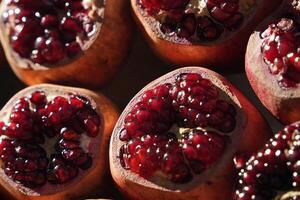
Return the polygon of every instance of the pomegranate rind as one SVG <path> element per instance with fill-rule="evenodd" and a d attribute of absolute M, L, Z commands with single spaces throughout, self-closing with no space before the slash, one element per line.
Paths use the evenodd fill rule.
<path fill-rule="evenodd" d="M 237 152 L 242 152 L 249 155 L 253 150 L 260 148 L 270 136 L 271 131 L 265 120 L 255 107 L 232 85 L 223 77 L 213 71 L 199 67 L 185 67 L 171 72 L 155 80 L 142 89 L 129 103 L 121 115 L 114 129 L 110 144 L 110 167 L 113 178 L 117 185 L 123 193 L 131 199 L 205 199 L 210 200 L 225 199 L 229 199 L 233 191 L 234 177 L 234 170 L 233 155 Z M 129 170 L 124 169 L 121 165 L 118 157 L 120 148 L 123 143 L 119 138 L 119 133 L 123 128 L 125 117 L 142 94 L 147 90 L 163 83 L 172 83 L 177 75 L 183 73 L 199 73 L 213 82 L 221 91 L 225 91 L 233 103 L 238 107 L 237 128 L 231 133 L 233 138 L 232 143 L 233 148 L 224 152 L 225 156 L 219 160 L 217 164 L 203 174 L 186 184 L 175 184 L 162 179 L 154 180 L 156 178 L 149 180 L 144 179 Z M 244 130 L 243 133 L 236 133 L 237 130 Z M 260 130 L 259 134 L 254 133 L 253 130 Z"/>
<path fill-rule="evenodd" d="M 228 69 L 235 70 L 239 70 L 242 68 L 236 69 L 239 66 L 243 64 L 248 39 L 255 27 L 267 16 L 278 7 L 282 0 L 267 1 L 261 0 L 257 0 L 257 6 L 252 16 L 249 16 L 243 27 L 238 30 L 225 40 L 218 43 L 194 44 L 177 44 L 160 38 L 153 30 L 154 25 L 149 23 L 141 13 L 137 0 L 131 0 L 131 5 L 133 12 L 134 18 L 147 41 L 149 45 L 160 58 L 165 61 L 179 66 L 192 65 L 197 65 L 204 66 L 208 68 L 228 70 Z M 225 55 L 227 56 L 220 56 Z"/>
<path fill-rule="evenodd" d="M 50 67 L 39 65 L 34 65 L 34 67 L 16 55 L 9 42 L 9 35 L 2 20 L 0 23 L 0 39 L 4 49 L 6 57 L 11 67 L 20 80 L 29 85 L 44 83 L 54 83 L 79 86 L 90 88 L 96 88 L 101 86 L 111 80 L 125 61 L 129 53 L 132 41 L 133 29 L 133 23 L 130 14 L 130 10 L 128 2 L 125 0 L 106 0 L 105 5 L 104 18 L 101 25 L 98 25 L 98 33 L 96 33 L 94 40 L 88 49 L 84 50 L 83 55 L 78 56 L 73 62 Z M 1 3 L 0 10 L 0 15 L 5 9 L 6 5 L 9 0 L 5 0 Z M 91 2 L 96 2 L 95 0 Z"/>
<path fill-rule="evenodd" d="M 267 18 L 264 22 L 262 22 L 251 36 L 248 43 L 245 60 L 245 68 L 247 77 L 254 91 L 264 106 L 277 118 L 284 124 L 289 124 L 294 122 L 300 120 L 300 92 L 298 88 L 294 87 L 286 89 L 282 88 L 278 83 L 277 75 L 276 77 L 270 73 L 268 65 L 263 61 L 263 56 L 261 52 L 261 48 L 263 41 L 260 36 L 260 32 L 266 29 L 266 27 L 274 21 L 274 19 L 280 19 L 280 15 L 286 5 L 284 2 L 279 9 L 271 16 Z"/>
<path fill-rule="evenodd" d="M 9 114 L 11 109 L 14 104 L 20 97 L 29 95 L 33 92 L 40 89 L 47 92 L 48 94 L 59 95 L 67 95 L 71 92 L 83 96 L 87 97 L 95 108 L 101 119 L 101 127 L 93 145 L 92 149 L 93 155 L 93 166 L 65 185 L 52 185 L 48 184 L 42 187 L 43 188 L 33 189 L 25 188 L 15 183 L 5 175 L 3 169 L 0 169 L 0 184 L 6 191 L 8 195 L 13 196 L 14 199 L 23 200 L 47 199 L 60 200 L 64 199 L 89 197 L 93 191 L 101 192 L 102 185 L 108 184 L 108 172 L 109 168 L 108 161 L 108 153 L 109 141 L 114 125 L 118 118 L 118 111 L 112 102 L 102 95 L 91 91 L 79 88 L 74 88 L 48 84 L 42 84 L 26 88 L 15 95 L 14 95 L 2 109 L 0 112 L 0 118 L 3 119 Z"/>

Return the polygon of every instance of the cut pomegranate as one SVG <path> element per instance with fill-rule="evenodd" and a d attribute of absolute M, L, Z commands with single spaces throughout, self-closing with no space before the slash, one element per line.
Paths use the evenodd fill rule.
<path fill-rule="evenodd" d="M 0 23 L 1 30 L 0 38 L 6 50 L 6 54 L 9 62 L 17 74 L 25 83 L 30 84 L 49 82 L 64 83 L 97 87 L 110 79 L 115 73 L 127 54 L 130 44 L 132 29 L 132 25 L 129 13 L 129 7 L 124 0 L 119 1 L 113 0 L 104 1 L 66 0 L 44 0 L 37 2 L 34 0 L 4 0 L 0 9 L 1 18 Z M 85 78 L 89 76 L 98 77 L 94 79 Z"/>
<path fill-rule="evenodd" d="M 234 200 L 262 199 L 265 200 L 269 199 L 288 200 L 296 200 L 300 198 L 299 187 L 300 181 L 299 176 L 300 170 L 299 166 L 300 152 L 299 144 L 300 134 L 300 123 L 298 122 L 286 127 L 280 131 L 271 139 L 266 143 L 265 147 L 253 155 L 246 163 L 244 167 L 240 169 L 239 176 L 238 186 L 234 196 Z"/>
<path fill-rule="evenodd" d="M 0 112 L 1 121 L 0 124 L 1 129 L 0 140 L 0 160 L 1 164 L 0 173 L 0 182 L 2 187 L 6 189 L 8 193 L 16 199 L 56 199 L 75 198 L 88 196 L 90 191 L 100 187 L 108 169 L 108 142 L 114 124 L 118 116 L 116 111 L 111 102 L 104 97 L 90 91 L 76 88 L 71 88 L 53 85 L 38 85 L 26 89 L 14 96 Z"/>
<path fill-rule="evenodd" d="M 115 127 L 111 141 L 110 152 L 110 164 L 113 177 L 115 181 L 124 193 L 131 199 L 187 199 L 191 198 L 204 199 L 228 199 L 232 193 L 233 167 L 232 155 L 236 152 L 250 153 L 252 149 L 258 149 L 269 136 L 269 129 L 261 115 L 251 103 L 236 89 L 221 76 L 211 71 L 198 67 L 187 67 L 172 72 L 152 82 L 136 95 L 125 109 Z M 260 130 L 260 134 L 254 134 L 253 128 Z"/>
<path fill-rule="evenodd" d="M 246 55 L 246 70 L 248 78 L 255 92 L 258 96 L 263 104 L 278 118 L 284 123 L 288 124 L 300 120 L 300 113 L 299 98 L 300 94 L 298 90 L 300 79 L 300 63 L 299 34 L 298 34 L 300 26 L 298 16 L 300 12 L 297 8 L 296 4 L 300 2 L 300 1 L 285 1 L 282 5 L 269 19 L 261 24 L 256 31 L 250 38 Z"/>
<path fill-rule="evenodd" d="M 255 0 L 178 0 L 174 1 L 166 0 L 162 1 L 156 0 L 131 0 L 131 4 L 133 9 L 135 18 L 143 32 L 150 45 L 159 56 L 165 60 L 180 65 L 188 65 L 192 64 L 210 67 L 226 67 L 231 68 L 243 62 L 247 41 L 255 26 L 279 5 L 282 0 L 269 1 Z"/>

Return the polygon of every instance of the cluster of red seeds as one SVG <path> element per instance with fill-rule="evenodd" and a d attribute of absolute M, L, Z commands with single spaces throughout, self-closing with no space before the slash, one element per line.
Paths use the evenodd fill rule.
<path fill-rule="evenodd" d="M 300 52 L 299 37 L 298 32 L 299 26 L 297 22 L 293 19 L 283 18 L 278 23 L 272 24 L 262 33 L 262 37 L 264 41 L 261 49 L 265 63 L 269 66 L 269 69 L 272 74 L 278 76 L 278 79 L 280 86 L 285 88 L 290 87 L 295 87 L 300 81 Z"/>
<path fill-rule="evenodd" d="M 234 198 L 236 200 L 241 200 L 264 199 L 262 200 L 273 199 L 280 195 L 282 191 L 297 190 L 300 185 L 300 127 L 298 123 L 294 125 L 288 126 L 278 133 L 267 143 L 263 149 L 253 156 L 250 159 L 241 170 L 239 174 L 239 185 Z M 300 198 L 296 196 L 289 199 L 296 199 Z"/>
<path fill-rule="evenodd" d="M 229 30 L 233 30 L 238 28 L 242 22 L 244 17 L 239 11 L 239 0 L 207 0 L 206 2 L 210 15 L 208 16 L 197 16 L 192 13 L 186 13 L 185 11 L 186 7 L 189 2 L 188 0 L 176 0 L 175 2 L 170 0 L 159 1 L 157 0 L 141 0 L 141 4 L 146 10 L 149 14 L 155 17 L 160 21 L 161 25 L 161 29 L 163 33 L 169 34 L 176 33 L 179 37 L 186 38 L 196 37 L 199 41 L 205 41 L 218 39 L 224 30 L 225 29 Z"/>
<path fill-rule="evenodd" d="M 77 0 L 73 1 L 69 0 L 42 0 L 38 1 L 32 0 L 11 0 L 8 9 L 4 12 L 2 17 L 4 22 L 10 26 L 10 41 L 13 49 L 22 57 L 29 59 L 35 63 L 44 64 L 44 63 L 53 64 L 68 58 L 72 58 L 77 55 L 82 51 L 80 46 L 75 37 L 79 37 L 83 40 L 87 40 L 89 36 L 93 31 L 95 27 L 94 21 L 88 16 L 89 10 L 84 7 L 81 0 Z"/>
<path fill-rule="evenodd" d="M 219 90 L 213 84 L 210 80 L 203 78 L 200 74 L 192 73 L 180 74 L 176 79 L 175 83 L 159 85 L 152 89 L 144 92 L 140 99 L 134 106 L 130 113 L 127 114 L 124 121 L 124 129 L 120 133 L 120 140 L 127 143 L 120 149 L 120 161 L 123 167 L 132 171 L 143 177 L 148 178 L 158 171 L 163 172 L 171 181 L 180 183 L 190 181 L 193 173 L 197 174 L 202 172 L 208 167 L 215 163 L 220 157 L 226 145 L 226 136 L 221 136 L 215 131 L 206 131 L 198 128 L 211 127 L 224 133 L 228 133 L 234 130 L 236 121 L 236 109 L 232 104 L 220 98 Z M 174 124 L 187 130 L 178 138 L 170 129 Z"/>
<path fill-rule="evenodd" d="M 54 184 L 64 183 L 76 177 L 79 169 L 84 170 L 88 169 L 92 163 L 92 158 L 89 152 L 85 152 L 80 145 L 80 138 L 82 134 L 87 134 L 88 137 L 96 137 L 98 133 L 100 124 L 100 120 L 99 116 L 93 108 L 89 100 L 84 97 L 71 94 L 68 99 L 59 95 L 53 99 L 48 101 L 46 95 L 43 91 L 36 91 L 29 97 L 22 97 L 14 106 L 10 114 L 8 122 L 1 122 L 0 156 L 3 166 L 4 172 L 12 179 L 28 187 L 42 186 L 48 181 Z M 48 140 L 56 140 L 56 145 L 51 149 L 47 149 L 48 155 L 43 147 L 45 143 L 45 135 Z"/>

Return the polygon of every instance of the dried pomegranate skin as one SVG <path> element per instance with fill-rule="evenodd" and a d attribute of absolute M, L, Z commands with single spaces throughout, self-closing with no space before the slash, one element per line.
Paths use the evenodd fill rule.
<path fill-rule="evenodd" d="M 253 105 L 232 85 L 223 77 L 210 70 L 199 67 L 186 67 L 174 71 L 159 78 L 143 88 L 130 102 L 124 110 L 115 126 L 110 145 L 110 167 L 113 178 L 117 185 L 124 194 L 131 199 L 205 199 L 210 200 L 225 199 L 229 199 L 233 191 L 234 170 L 233 161 L 233 152 L 242 152 L 248 155 L 254 149 L 259 149 L 270 136 L 270 129 L 261 115 Z M 185 73 L 190 74 L 196 73 L 209 80 L 228 96 L 230 102 L 240 106 L 237 107 L 237 121 L 236 127 L 227 138 L 231 142 L 226 142 L 225 150 L 221 152 L 221 156 L 215 165 L 209 166 L 206 171 L 202 172 L 198 176 L 194 170 L 193 179 L 182 183 L 176 183 L 177 180 L 171 180 L 165 177 L 164 178 L 154 174 L 151 178 L 143 178 L 127 168 L 125 169 L 120 157 L 123 146 L 128 139 L 125 137 L 120 138 L 120 133 L 124 129 L 125 119 L 130 121 L 129 113 L 133 110 L 133 106 L 137 104 L 142 96 L 146 99 L 150 94 L 145 92 L 168 83 L 174 83 L 176 77 Z M 195 145 L 205 145 L 208 138 L 212 138 L 214 148 L 215 156 L 219 158 L 219 149 L 222 149 L 224 140 L 213 134 L 204 135 L 199 131 L 195 131 L 192 136 Z M 168 141 L 164 139 L 160 140 L 158 139 L 167 135 L 162 133 L 159 137 L 154 135 L 151 137 L 147 136 L 141 137 L 141 140 L 137 137 L 133 145 L 128 147 L 129 152 L 136 148 L 133 146 L 145 146 L 149 145 L 148 141 L 155 140 L 159 142 L 163 152 L 164 143 Z M 210 163 L 214 157 L 204 158 L 201 150 L 194 158 L 189 152 L 192 151 L 193 146 L 184 147 L 184 152 L 191 158 L 200 160 L 206 163 Z M 190 144 L 191 137 L 186 136 L 184 140 L 184 144 Z M 169 146 L 176 145 L 170 138 L 173 138 L 168 135 L 169 139 Z M 259 135 L 253 132 L 254 128 L 260 130 Z M 147 122 L 142 120 L 139 125 L 141 125 Z M 170 151 L 177 151 L 176 148 L 171 148 Z M 149 161 L 155 159 L 155 157 L 149 157 Z M 145 112 L 139 116 L 147 116 Z M 159 90 L 161 95 L 165 90 Z M 169 101 L 165 98 L 163 98 L 165 102 Z M 194 79 L 192 75 L 189 80 Z M 164 170 L 172 169 L 167 167 Z M 165 116 L 165 111 L 161 114 Z M 207 151 L 203 148 L 203 152 Z"/>
<path fill-rule="evenodd" d="M 141 9 L 136 0 L 131 0 L 131 6 L 133 10 L 135 20 L 149 45 L 158 56 L 165 61 L 179 66 L 192 65 L 199 65 L 211 68 L 217 68 L 225 70 L 229 69 L 234 70 L 241 70 L 235 68 L 244 62 L 244 54 L 246 50 L 247 42 L 252 31 L 264 18 L 278 7 L 282 0 L 268 1 L 257 0 L 257 6 L 253 8 L 254 12 L 247 20 L 245 25 L 241 28 L 229 35 L 227 39 L 214 42 L 209 42 L 201 44 L 196 44 L 189 42 L 181 43 L 183 42 L 170 42 L 159 37 L 157 33 L 160 30 L 157 30 L 155 22 L 147 19 L 141 14 Z"/>
<path fill-rule="evenodd" d="M 3 22 L 0 23 L 1 29 L 0 38 L 5 50 L 5 54 L 10 65 L 15 73 L 22 81 L 28 85 L 43 83 L 53 83 L 76 86 L 80 86 L 88 88 L 97 88 L 108 82 L 117 72 L 126 58 L 129 52 L 131 44 L 133 28 L 133 23 L 130 14 L 129 6 L 126 0 L 108 0 L 105 5 L 104 12 L 104 17 L 102 22 L 102 26 L 97 28 L 95 35 L 97 37 L 90 39 L 91 46 L 80 55 L 70 62 L 62 62 L 51 67 L 44 65 L 40 66 L 29 64 L 22 59 L 16 57 L 15 53 L 13 52 L 9 43 L 8 34 L 4 31 L 5 27 Z M 4 0 L 0 10 L 1 16 L 4 11 L 5 5 L 9 0 Z M 72 50 L 70 50 L 69 54 L 72 54 Z M 96 1 L 90 1 L 96 3 Z"/>
<path fill-rule="evenodd" d="M 295 16 L 290 18 L 290 15 L 287 15 L 287 10 L 290 9 L 289 1 L 284 2 L 279 9 L 273 14 L 269 18 L 262 22 L 249 39 L 248 44 L 245 61 L 245 67 L 247 76 L 250 83 L 254 91 L 259 98 L 262 103 L 270 112 L 284 124 L 289 124 L 294 122 L 300 120 L 300 107 L 299 103 L 300 99 L 300 93 L 298 88 L 298 84 L 293 83 L 291 87 L 282 87 L 279 83 L 278 75 L 272 75 L 270 72 L 270 66 L 263 60 L 264 58 L 261 47 L 263 46 L 264 38 L 261 37 L 261 33 L 265 31 L 269 25 L 275 23 L 281 19 L 288 17 L 291 19 L 295 20 Z M 293 75 L 297 75 L 296 71 Z M 296 50 L 293 52 L 297 54 Z"/>
<path fill-rule="evenodd" d="M 27 96 L 37 91 L 45 91 L 47 96 L 51 95 L 58 96 L 63 95 L 70 96 L 70 94 L 77 94 L 86 98 L 91 101 L 92 105 L 96 105 L 96 112 L 100 115 L 102 125 L 97 135 L 92 140 L 88 148 L 91 153 L 93 151 L 92 166 L 86 170 L 86 174 L 80 171 L 77 177 L 72 181 L 72 180 L 64 184 L 60 184 L 56 186 L 53 184 L 47 183 L 41 187 L 31 188 L 25 188 L 9 179 L 5 174 L 2 167 L 0 171 L 0 185 L 5 189 L 5 193 L 13 197 L 13 199 L 24 199 L 28 200 L 43 199 L 49 199 L 60 200 L 74 198 L 74 199 L 81 198 L 88 198 L 92 194 L 91 192 L 96 190 L 98 194 L 105 192 L 101 189 L 110 184 L 109 183 L 108 152 L 109 139 L 114 125 L 118 117 L 118 112 L 112 102 L 101 94 L 95 93 L 89 90 L 47 84 L 43 84 L 26 88 L 15 95 L 3 108 L 0 112 L 0 118 L 3 119 L 9 114 L 12 107 L 20 97 Z M 44 102 L 36 95 L 31 98 L 34 102 Z M 60 133 L 65 138 L 73 138 L 64 131 Z M 81 105 L 79 102 L 74 100 L 72 105 Z M 102 184 L 104 180 L 106 184 Z"/>

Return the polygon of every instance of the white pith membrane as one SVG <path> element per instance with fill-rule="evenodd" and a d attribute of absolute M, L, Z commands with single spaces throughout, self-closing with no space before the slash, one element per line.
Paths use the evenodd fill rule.
<path fill-rule="evenodd" d="M 16 63 L 18 67 L 26 69 L 41 70 L 46 70 L 52 67 L 57 67 L 74 62 L 80 57 L 84 55 L 84 52 L 90 48 L 98 37 L 100 32 L 104 17 L 105 5 L 105 0 L 82 0 L 82 4 L 85 9 L 89 11 L 88 16 L 93 20 L 94 24 L 93 30 L 88 34 L 88 38 L 84 39 L 84 38 L 77 34 L 76 38 L 76 42 L 79 44 L 82 51 L 78 53 L 75 57 L 72 58 L 66 57 L 58 62 L 54 63 L 55 64 L 43 63 L 44 64 L 35 63 L 29 59 L 21 56 L 16 52 L 15 52 L 10 43 L 10 27 L 14 26 L 14 22 L 4 23 L 2 19 L 5 12 L 9 9 L 15 6 L 8 6 L 11 0 L 2 0 L 0 7 L 0 36 L 1 40 L 6 42 L 1 42 L 4 48 L 10 50 L 5 54 L 10 54 Z M 12 11 L 7 13 L 9 15 L 15 14 Z"/>
<path fill-rule="evenodd" d="M 277 198 L 274 199 L 276 200 L 297 200 L 293 198 L 296 198 L 294 197 L 300 198 L 300 191 L 291 191 L 289 192 L 288 192 L 282 195 L 277 197 Z"/>
<path fill-rule="evenodd" d="M 62 96 L 69 100 L 70 95 L 76 95 L 84 97 L 90 101 L 91 108 L 96 111 L 99 117 L 100 121 L 100 125 L 98 135 L 94 138 L 87 136 L 86 132 L 80 133 L 80 146 L 84 152 L 89 154 L 89 156 L 93 159 L 93 163 L 91 167 L 83 170 L 78 167 L 78 175 L 74 178 L 65 183 L 61 184 L 53 184 L 47 181 L 41 186 L 36 187 L 32 188 L 27 187 L 20 183 L 17 183 L 6 175 L 3 169 L 3 162 L 0 158 L 0 179 L 0 183 L 4 182 L 13 188 L 28 196 L 33 196 L 50 195 L 64 190 L 72 185 L 75 185 L 80 180 L 84 178 L 88 174 L 96 167 L 94 161 L 99 155 L 98 147 L 100 144 L 100 134 L 103 130 L 102 121 L 102 116 L 96 103 L 92 98 L 80 92 L 80 88 L 77 92 L 76 89 L 68 91 L 64 88 L 54 88 L 50 86 L 46 85 L 42 85 L 39 87 L 31 87 L 21 91 L 18 93 L 4 106 L 0 112 L 0 121 L 9 122 L 9 116 L 13 107 L 18 99 L 22 97 L 30 97 L 31 94 L 36 91 L 44 91 L 48 102 L 58 96 Z M 48 169 L 50 161 L 50 155 L 55 152 L 55 148 L 54 144 L 58 142 L 59 132 L 55 137 L 49 138 L 44 134 L 45 142 L 42 144 L 37 144 L 45 150 L 47 154 L 48 160 L 49 158 Z M 11 139 L 7 136 L 1 135 L 0 140 L 5 139 Z M 17 99 L 13 98 L 18 97 Z M 26 144 L 26 140 L 24 143 Z"/>
<path fill-rule="evenodd" d="M 237 97 L 233 94 L 228 86 L 224 85 L 223 81 L 214 75 L 200 70 L 195 67 L 186 67 L 188 68 L 183 68 L 162 77 L 148 85 L 133 98 L 125 109 L 126 111 L 121 116 L 114 130 L 115 130 L 111 142 L 111 153 L 115 159 L 112 160 L 114 166 L 120 175 L 122 177 L 126 178 L 126 182 L 132 182 L 136 184 L 164 191 L 178 192 L 191 190 L 201 184 L 210 184 L 216 173 L 221 170 L 228 161 L 231 160 L 236 150 L 237 145 L 241 136 L 240 131 L 244 129 L 247 119 L 243 109 Z M 202 78 L 210 80 L 218 89 L 219 93 L 219 99 L 225 100 L 233 105 L 236 109 L 236 117 L 235 115 L 236 124 L 235 129 L 228 133 L 224 133 L 211 127 L 197 127 L 192 129 L 179 127 L 174 123 L 169 132 L 175 133 L 179 142 L 182 133 L 192 130 L 207 131 L 212 131 L 217 135 L 224 135 L 229 136 L 224 141 L 225 145 L 224 152 L 221 154 L 219 159 L 207 167 L 204 171 L 199 174 L 194 173 L 185 157 L 184 160 L 193 177 L 189 182 L 177 183 L 172 182 L 166 174 L 161 171 L 156 171 L 151 177 L 146 179 L 128 169 L 124 169 L 120 162 L 119 156 L 120 148 L 129 141 L 121 141 L 119 138 L 119 133 L 123 130 L 125 117 L 131 110 L 130 108 L 138 102 L 144 93 L 146 91 L 164 83 L 174 83 L 177 76 L 185 73 L 196 73 L 201 74 Z"/>
<path fill-rule="evenodd" d="M 137 6 L 139 11 L 148 25 L 150 26 L 152 30 L 158 38 L 175 43 L 184 44 L 219 44 L 233 36 L 236 32 L 244 27 L 251 19 L 257 7 L 261 2 L 261 0 L 239 0 L 239 11 L 244 17 L 242 22 L 239 27 L 235 30 L 227 30 L 224 26 L 224 29 L 220 36 L 216 39 L 207 41 L 200 40 L 196 35 L 197 33 L 197 29 L 195 32 L 190 38 L 186 38 L 180 37 L 174 32 L 170 33 L 163 33 L 160 28 L 161 24 L 158 20 L 160 15 L 163 16 L 163 11 L 157 15 L 157 19 L 153 16 L 149 15 L 142 5 L 141 0 L 135 0 Z M 194 14 L 196 17 L 201 16 L 206 16 L 210 18 L 215 24 L 219 25 L 222 23 L 215 20 L 211 16 L 207 7 L 206 6 L 206 0 L 190 0 L 186 7 L 184 11 L 185 14 Z"/>

